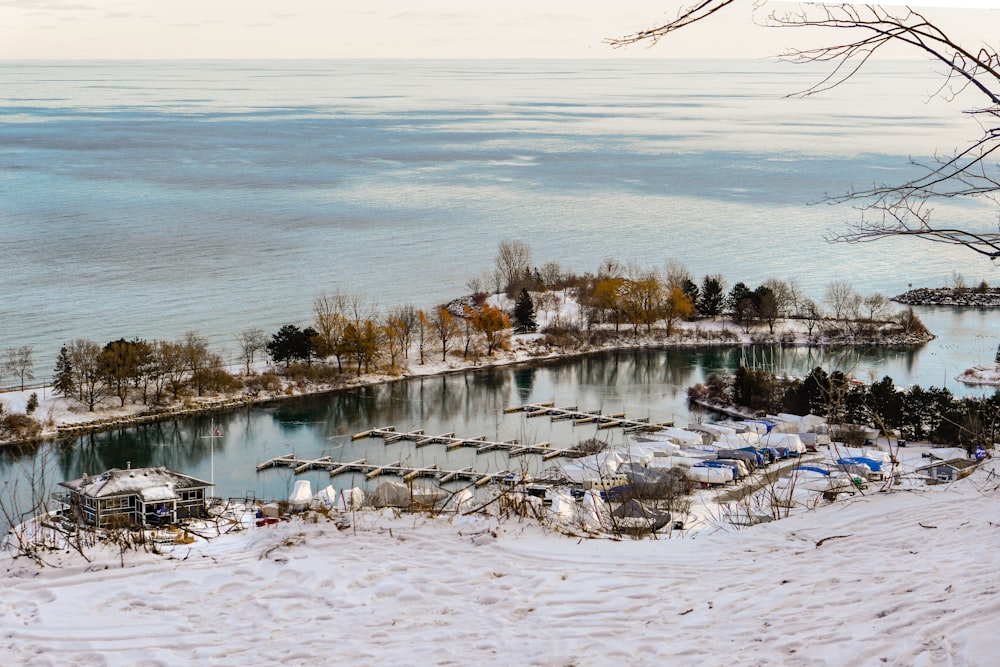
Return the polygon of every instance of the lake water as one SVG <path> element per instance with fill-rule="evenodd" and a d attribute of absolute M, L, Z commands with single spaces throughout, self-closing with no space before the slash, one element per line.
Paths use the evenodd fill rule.
<path fill-rule="evenodd" d="M 340 287 L 386 307 L 405 302 L 426 308 L 464 293 L 466 281 L 490 268 L 499 240 L 515 236 L 530 243 L 538 266 L 552 260 L 574 271 L 593 271 L 606 256 L 652 268 L 680 258 L 698 278 L 711 272 L 754 286 L 769 277 L 793 278 L 816 300 L 831 280 L 848 279 L 861 293 L 897 294 L 912 285 L 946 285 L 957 270 L 971 283 L 993 277 L 991 266 L 967 253 L 911 240 L 860 246 L 829 245 L 822 236 L 855 218 L 852 209 L 813 204 L 826 194 L 907 177 L 909 161 L 960 145 L 979 134 L 953 105 L 924 101 L 936 87 L 921 63 L 879 65 L 871 76 L 819 97 L 786 99 L 816 80 L 816 71 L 758 62 L 608 61 L 575 62 L 342 62 L 0 63 L 0 348 L 34 345 L 37 376 L 48 376 L 60 344 L 73 339 L 178 338 L 191 329 L 209 337 L 215 349 L 229 353 L 237 332 L 254 325 L 272 332 L 287 321 L 306 325 L 315 296 Z M 899 384 L 944 385 L 962 394 L 953 377 L 965 367 L 994 359 L 998 331 L 991 312 L 918 309 L 938 340 L 909 352 L 725 350 L 610 353 L 573 361 L 401 382 L 219 416 L 225 437 L 215 443 L 214 468 L 219 495 L 283 496 L 295 481 L 289 470 L 254 471 L 256 463 L 284 453 L 457 466 L 494 470 L 510 467 L 505 457 L 349 440 L 350 433 L 385 425 L 568 445 L 596 432 L 502 413 L 507 405 L 540 400 L 685 422 L 684 391 L 715 368 L 732 368 L 742 356 L 798 373 L 819 364 L 851 371 L 865 380 L 891 374 Z M 213 460 L 206 419 L 190 419 L 92 436 L 42 450 L 56 481 L 123 465 L 166 465 L 207 479 Z M 2 453 L 0 479 L 12 481 L 35 459 Z M 937 212 L 967 220 L 991 215 L 988 209 L 950 207 Z M 314 486 L 330 482 L 323 473 L 313 473 Z"/>
<path fill-rule="evenodd" d="M 817 81 L 818 72 L 785 64 L 744 61 L 577 61 L 33 62 L 0 64 L 0 348 L 34 345 L 37 376 L 50 373 L 60 344 L 80 337 L 103 342 L 119 338 L 176 339 L 195 329 L 226 355 L 235 350 L 234 335 L 253 325 L 275 332 L 284 323 L 309 323 L 313 298 L 338 287 L 385 307 L 407 302 L 426 308 L 463 294 L 467 280 L 491 268 L 499 240 L 515 236 L 531 244 L 537 266 L 552 260 L 576 272 L 594 271 L 606 256 L 652 268 L 680 258 L 697 278 L 711 272 L 755 286 L 768 277 L 795 278 L 814 299 L 832 279 L 849 279 L 860 292 L 900 293 L 910 285 L 945 285 L 957 269 L 971 283 L 992 276 L 992 266 L 964 252 L 909 240 L 862 246 L 828 245 L 822 235 L 856 217 L 850 208 L 813 204 L 824 196 L 878 181 L 901 181 L 909 171 L 908 160 L 956 147 L 979 134 L 961 105 L 926 100 L 936 84 L 923 63 L 878 65 L 856 83 L 806 100 L 784 97 Z M 992 211 L 940 208 L 938 215 L 993 217 Z"/>

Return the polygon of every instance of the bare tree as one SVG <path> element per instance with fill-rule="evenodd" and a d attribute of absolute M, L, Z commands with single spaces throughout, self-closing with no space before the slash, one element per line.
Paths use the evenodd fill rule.
<path fill-rule="evenodd" d="M 475 276 L 466 282 L 466 287 L 472 295 L 484 294 L 487 283 L 483 276 Z"/>
<path fill-rule="evenodd" d="M 257 353 L 265 352 L 269 337 L 261 328 L 250 328 L 242 331 L 237 335 L 237 341 L 243 354 L 245 363 L 246 374 L 249 375 Z"/>
<path fill-rule="evenodd" d="M 546 288 L 550 289 L 560 284 L 564 277 L 564 273 L 560 265 L 557 262 L 551 261 L 544 264 L 541 269 L 540 273 L 543 282 Z"/>
<path fill-rule="evenodd" d="M 599 267 L 597 276 L 599 280 L 610 279 L 616 279 L 624 277 L 625 270 L 620 261 L 610 256 L 603 259 Z"/>
<path fill-rule="evenodd" d="M 157 366 L 160 380 L 159 388 L 154 387 L 155 398 L 158 403 L 161 390 L 168 390 L 174 400 L 178 399 L 181 393 L 186 388 L 187 368 L 185 351 L 182 343 L 161 340 L 154 343 L 152 351 L 154 362 Z"/>
<path fill-rule="evenodd" d="M 762 283 L 762 287 L 767 288 L 771 293 L 776 316 L 780 318 L 784 318 L 789 316 L 794 311 L 796 298 L 792 289 L 787 282 L 774 278 L 769 278 Z"/>
<path fill-rule="evenodd" d="M 683 287 L 686 282 L 693 282 L 692 275 L 686 265 L 682 261 L 672 258 L 665 263 L 664 272 L 664 282 L 667 287 Z"/>
<path fill-rule="evenodd" d="M 8 348 L 6 351 L 6 359 L 4 365 L 4 369 L 18 376 L 20 381 L 20 390 L 24 392 L 25 380 L 29 380 L 34 379 L 33 370 L 33 350 L 32 346 L 22 346 L 14 348 Z"/>
<path fill-rule="evenodd" d="M 184 364 L 192 384 L 198 396 L 202 396 L 206 388 L 206 383 L 210 371 L 221 365 L 221 358 L 209 351 L 207 338 L 194 331 L 190 331 L 185 334 L 181 347 L 184 360 Z"/>
<path fill-rule="evenodd" d="M 497 255 L 495 259 L 496 267 L 503 277 L 505 283 L 504 287 L 509 290 L 525 277 L 530 270 L 531 258 L 531 251 L 529 246 L 524 242 L 518 239 L 504 239 L 499 243 Z"/>
<path fill-rule="evenodd" d="M 803 319 L 806 324 L 808 337 L 812 338 L 814 329 L 823 318 L 823 313 L 817 304 L 811 299 L 806 299 L 802 302 L 798 311 L 799 317 Z"/>
<path fill-rule="evenodd" d="M 867 318 L 870 322 L 883 321 L 887 319 L 892 312 L 891 302 L 886 296 L 877 292 L 862 298 L 862 305 L 865 311 Z"/>
<path fill-rule="evenodd" d="M 76 398 L 91 411 L 108 395 L 108 388 L 104 381 L 100 363 L 101 346 L 91 340 L 76 339 L 70 347 L 70 356 L 77 394 Z"/>
<path fill-rule="evenodd" d="M 847 281 L 837 280 L 830 283 L 826 286 L 825 299 L 832 310 L 835 320 L 842 320 L 848 318 L 851 314 L 851 308 L 853 303 L 858 299 L 858 295 L 854 291 L 853 287 Z"/>
<path fill-rule="evenodd" d="M 876 5 L 819 3 L 799 5 L 795 10 L 770 12 L 754 18 L 768 26 L 805 28 L 811 36 L 821 29 L 843 35 L 844 39 L 813 48 L 788 50 L 782 58 L 796 63 L 822 63 L 830 66 L 827 75 L 799 94 L 808 95 L 824 92 L 852 78 L 878 53 L 898 45 L 919 53 L 944 68 L 938 94 L 950 101 L 969 91 L 981 101 L 966 112 L 980 123 L 980 134 L 966 145 L 924 163 L 914 163 L 923 173 L 907 182 L 853 190 L 829 201 L 852 204 L 861 210 L 860 220 L 850 224 L 845 232 L 828 235 L 828 240 L 859 243 L 891 237 L 912 236 L 935 242 L 960 246 L 993 259 L 1000 258 L 1000 233 L 997 226 L 997 196 L 1000 191 L 1000 166 L 995 159 L 1000 150 L 1000 54 L 994 43 L 962 45 L 926 14 L 907 7 L 886 8 Z M 675 19 L 638 32 L 606 41 L 615 48 L 644 42 L 655 43 L 673 32 L 713 16 L 736 0 L 700 0 L 679 10 Z M 932 219 L 934 201 L 963 200 L 986 201 L 990 206 L 963 210 L 967 217 L 961 226 Z M 753 4 L 754 11 L 763 13 L 762 2 Z M 989 31 L 988 38 L 996 39 L 996 31 Z"/>

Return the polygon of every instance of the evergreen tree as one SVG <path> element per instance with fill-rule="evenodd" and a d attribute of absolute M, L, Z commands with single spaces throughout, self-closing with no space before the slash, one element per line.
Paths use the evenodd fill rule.
<path fill-rule="evenodd" d="M 696 304 L 699 300 L 700 292 L 698 285 L 689 278 L 685 278 L 680 285 L 678 285 L 688 299 L 692 304 Z"/>
<path fill-rule="evenodd" d="M 746 299 L 752 299 L 752 291 L 742 282 L 738 282 L 733 287 L 727 296 L 725 306 L 727 311 L 732 315 L 736 317 L 740 311 L 742 305 Z"/>
<path fill-rule="evenodd" d="M 54 388 L 54 392 L 65 397 L 69 397 L 73 396 L 76 390 L 72 360 L 70 353 L 66 346 L 63 346 L 60 351 L 54 371 L 55 371 L 53 382 Z"/>
<path fill-rule="evenodd" d="M 273 360 L 277 363 L 284 363 L 287 367 L 293 360 L 310 360 L 312 355 L 312 342 L 311 338 L 315 336 L 315 331 L 308 327 L 305 331 L 292 324 L 286 324 L 280 328 L 278 332 L 272 336 L 271 341 L 267 343 L 267 350 Z"/>
<path fill-rule="evenodd" d="M 515 303 L 514 314 L 515 333 L 526 333 L 535 331 L 537 327 L 535 316 L 535 310 L 533 302 L 527 290 L 522 288 Z"/>
<path fill-rule="evenodd" d="M 700 314 L 706 317 L 716 317 L 722 313 L 725 303 L 725 287 L 723 279 L 720 275 L 706 275 L 703 280 L 699 297 L 696 301 L 696 306 Z"/>

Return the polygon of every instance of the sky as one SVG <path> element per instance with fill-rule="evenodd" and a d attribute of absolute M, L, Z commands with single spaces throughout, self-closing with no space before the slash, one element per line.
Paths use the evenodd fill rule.
<path fill-rule="evenodd" d="M 742 0 L 722 11 L 706 24 L 682 31 L 653 48 L 639 46 L 613 51 L 603 40 L 652 27 L 674 15 L 680 5 L 674 0 L 637 0 L 621 3 L 591 0 L 509 0 L 499 3 L 472 3 L 467 0 L 378 0 L 364 3 L 339 0 L 170 0 L 0 0 L 0 59 L 146 59 L 429 58 L 470 59 L 489 58 L 772 57 L 790 45 L 791 32 L 754 26 L 752 0 Z M 962 27 L 981 27 L 985 22 L 1000 26 L 1000 0 L 925 0 L 920 4 L 946 8 Z M 992 10 L 955 12 L 954 7 L 988 7 Z M 790 6 L 772 2 L 769 6 Z"/>

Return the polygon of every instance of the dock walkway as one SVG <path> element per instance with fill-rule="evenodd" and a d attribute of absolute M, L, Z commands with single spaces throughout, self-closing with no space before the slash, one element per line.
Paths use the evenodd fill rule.
<path fill-rule="evenodd" d="M 598 429 L 621 428 L 626 432 L 647 431 L 654 431 L 675 426 L 673 421 L 651 422 L 649 418 L 627 418 L 625 413 L 620 413 L 604 415 L 600 410 L 579 410 L 577 406 L 559 408 L 555 407 L 553 402 L 526 404 L 505 409 L 506 414 L 521 412 L 525 412 L 527 418 L 533 418 L 547 416 L 553 421 L 566 420 L 572 420 L 574 425 L 595 424 Z"/>
<path fill-rule="evenodd" d="M 468 480 L 479 486 L 492 482 L 499 482 L 510 478 L 512 473 L 507 470 L 490 473 L 478 472 L 471 467 L 458 470 L 443 470 L 436 464 L 430 466 L 418 467 L 407 466 L 398 461 L 388 464 L 372 464 L 363 459 L 347 462 L 336 461 L 327 456 L 316 459 L 301 459 L 292 452 L 283 456 L 275 457 L 257 465 L 257 472 L 276 467 L 291 467 L 296 474 L 310 470 L 323 469 L 328 470 L 331 477 L 347 473 L 361 473 L 369 480 L 385 475 L 399 476 L 408 482 L 421 477 L 435 479 L 442 483 L 457 480 Z"/>

